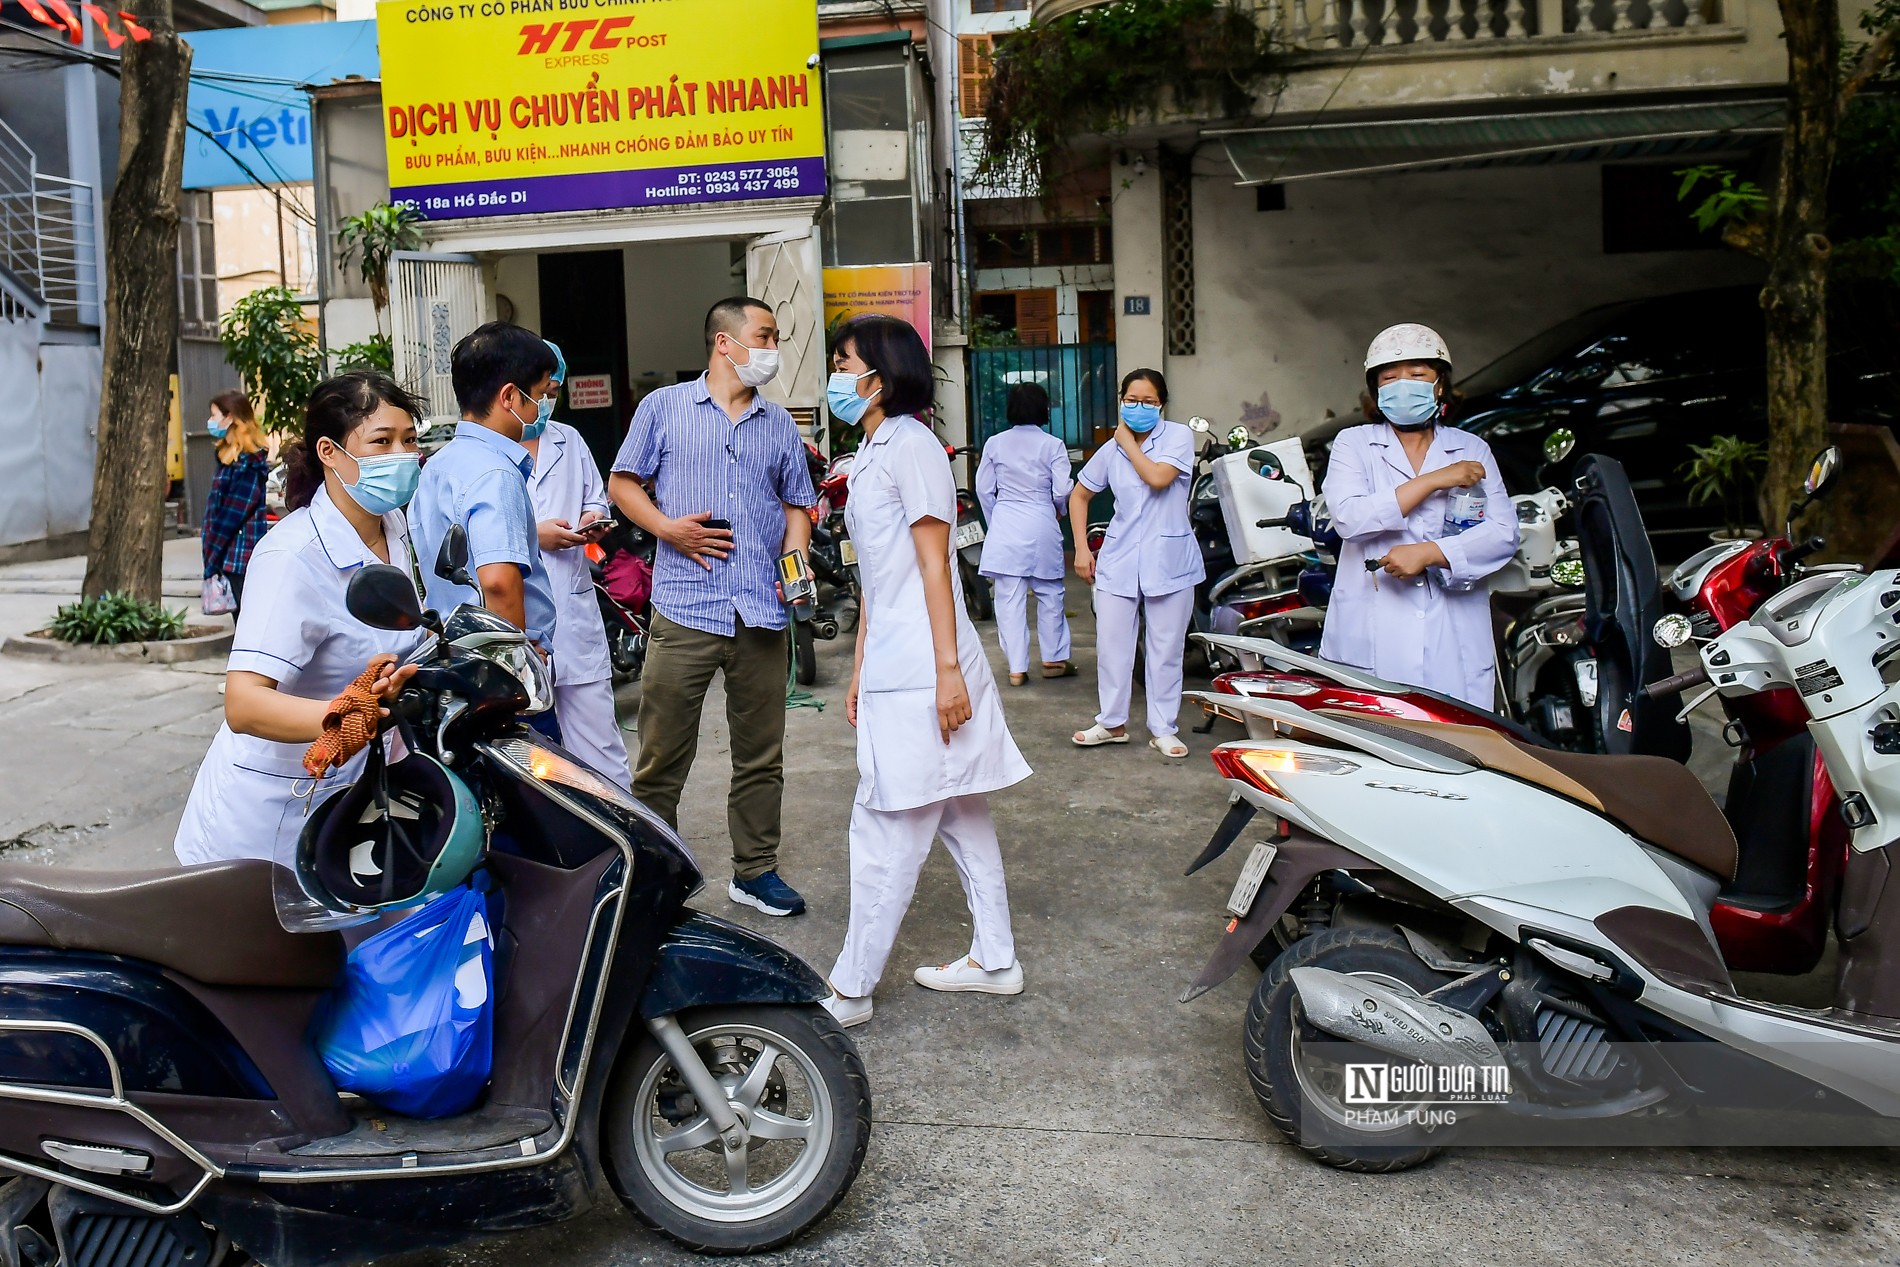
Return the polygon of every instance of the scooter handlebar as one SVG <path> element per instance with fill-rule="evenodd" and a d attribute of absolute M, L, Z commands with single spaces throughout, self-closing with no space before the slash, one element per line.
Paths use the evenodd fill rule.
<path fill-rule="evenodd" d="M 1707 683 L 1710 679 L 1706 666 L 1699 665 L 1694 669 L 1688 672 L 1661 680 L 1643 688 L 1642 695 L 1649 700 L 1677 694 L 1685 690 Z"/>

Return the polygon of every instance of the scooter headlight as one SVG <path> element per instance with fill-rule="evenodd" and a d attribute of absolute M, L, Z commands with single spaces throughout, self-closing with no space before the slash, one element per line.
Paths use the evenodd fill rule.
<path fill-rule="evenodd" d="M 529 701 L 521 712 L 529 715 L 545 712 L 554 705 L 553 679 L 546 662 L 535 648 L 523 638 L 518 640 L 493 640 L 478 646 L 466 648 L 472 656 L 491 661 L 507 671 L 522 687 Z"/>

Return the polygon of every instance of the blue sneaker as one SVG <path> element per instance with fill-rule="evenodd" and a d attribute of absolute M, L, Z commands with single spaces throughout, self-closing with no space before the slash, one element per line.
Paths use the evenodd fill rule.
<path fill-rule="evenodd" d="M 794 916 L 804 913 L 806 906 L 804 899 L 778 876 L 777 871 L 768 871 L 750 880 L 733 879 L 729 886 L 729 897 L 733 902 L 751 906 L 770 916 Z"/>

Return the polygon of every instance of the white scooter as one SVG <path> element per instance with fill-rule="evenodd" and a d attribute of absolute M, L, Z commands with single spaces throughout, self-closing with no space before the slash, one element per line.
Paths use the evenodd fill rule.
<path fill-rule="evenodd" d="M 1515 1126 L 1517 1142 L 1537 1142 L 1558 1124 L 1619 1119 L 1618 1130 L 1707 1121 L 1682 1109 L 1796 1112 L 1828 1142 L 1846 1142 L 1900 1119 L 1900 884 L 1889 877 L 1900 831 L 1900 570 L 1864 575 L 1818 574 L 1794 584 L 1700 649 L 1700 668 L 1645 688 L 1653 698 L 1708 683 L 1730 698 L 1791 686 L 1806 704 L 1811 732 L 1840 796 L 1852 846 L 1837 917 L 1840 964 L 1834 1007 L 1816 1011 L 1744 996 L 1729 976 L 1707 918 L 1736 864 L 1736 840 L 1722 812 L 1685 767 L 1662 757 L 1586 755 L 1534 748 L 1492 731 L 1305 710 L 1289 699 L 1216 699 L 1269 723 L 1279 735 L 1227 744 L 1213 753 L 1236 803 L 1190 872 L 1226 851 L 1259 812 L 1276 825 L 1254 849 L 1230 898 L 1227 934 L 1183 1001 L 1224 981 L 1297 902 L 1328 903 L 1327 930 L 1296 939 L 1263 976 L 1247 1016 L 1244 1051 L 1253 1088 L 1280 1131 L 1324 1162 L 1347 1169 L 1385 1171 L 1418 1165 L 1474 1121 Z M 1655 633 L 1666 646 L 1681 636 L 1665 619 Z"/>

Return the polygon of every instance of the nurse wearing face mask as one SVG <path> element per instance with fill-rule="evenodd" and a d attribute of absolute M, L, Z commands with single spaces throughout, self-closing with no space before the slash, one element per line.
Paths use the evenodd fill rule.
<path fill-rule="evenodd" d="M 941 837 L 956 866 L 971 913 L 973 937 L 967 957 L 917 968 L 912 979 L 929 990 L 1015 995 L 1024 989 L 1024 973 L 1016 958 L 1001 851 L 986 794 L 1018 783 L 1031 772 L 1008 731 L 987 656 L 965 609 L 950 538 L 957 509 L 955 485 L 941 443 L 918 417 L 932 406 L 932 363 L 916 330 L 892 316 L 863 315 L 848 322 L 835 334 L 827 400 L 834 416 L 865 431 L 849 481 L 846 519 L 858 553 L 864 593 L 852 679 L 846 699 L 847 718 L 857 729 L 858 785 L 849 828 L 851 895 L 847 935 L 830 979 L 836 993 L 823 1004 L 844 1027 L 871 1019 L 872 998 L 934 839 Z"/>
<path fill-rule="evenodd" d="M 1069 506 L 1074 535 L 1076 575 L 1094 584 L 1099 711 L 1094 725 L 1071 736 L 1077 746 L 1127 743 L 1135 648 L 1141 616 L 1146 615 L 1146 700 L 1150 745 L 1167 757 L 1184 758 L 1188 750 L 1177 736 L 1186 634 L 1192 613 L 1194 588 L 1205 576 L 1203 561 L 1189 518 L 1189 493 L 1195 460 L 1194 436 L 1188 427 L 1161 418 L 1167 399 L 1166 381 L 1158 371 L 1137 368 L 1121 380 L 1120 422 L 1112 443 L 1101 446 L 1081 470 Z M 1087 548 L 1088 507 L 1094 494 L 1106 488 L 1114 494 L 1114 514 L 1098 557 Z"/>
<path fill-rule="evenodd" d="M 324 381 L 309 398 L 301 445 L 287 454 L 287 515 L 266 534 L 252 556 L 245 603 L 238 618 L 225 683 L 224 718 L 195 779 L 173 847 L 181 863 L 194 864 L 244 858 L 291 860 L 303 825 L 305 807 L 356 778 L 366 758 L 362 753 L 312 786 L 301 760 L 308 745 L 319 737 L 326 708 L 378 656 L 404 657 L 427 635 L 420 631 L 394 632 L 363 626 L 346 609 L 347 583 L 365 564 L 386 563 L 414 572 L 404 509 L 416 487 L 419 471 L 416 419 L 421 407 L 386 374 L 359 370 Z M 387 702 L 414 671 L 394 669 L 393 661 L 376 686 Z"/>
<path fill-rule="evenodd" d="M 1444 341 L 1426 326 L 1401 323 L 1378 334 L 1367 351 L 1366 380 L 1383 420 L 1343 431 L 1334 442 L 1323 492 L 1343 544 L 1320 650 L 1322 657 L 1370 671 L 1389 680 L 1425 687 L 1489 710 L 1495 704 L 1495 664 L 1488 589 L 1482 581 L 1514 556 L 1518 542 L 1518 522 L 1488 445 L 1475 436 L 1444 424 L 1450 393 L 1451 360 Z M 1485 519 L 1455 535 L 1445 535 L 1446 504 L 1451 491 L 1476 485 L 1484 488 Z"/>

